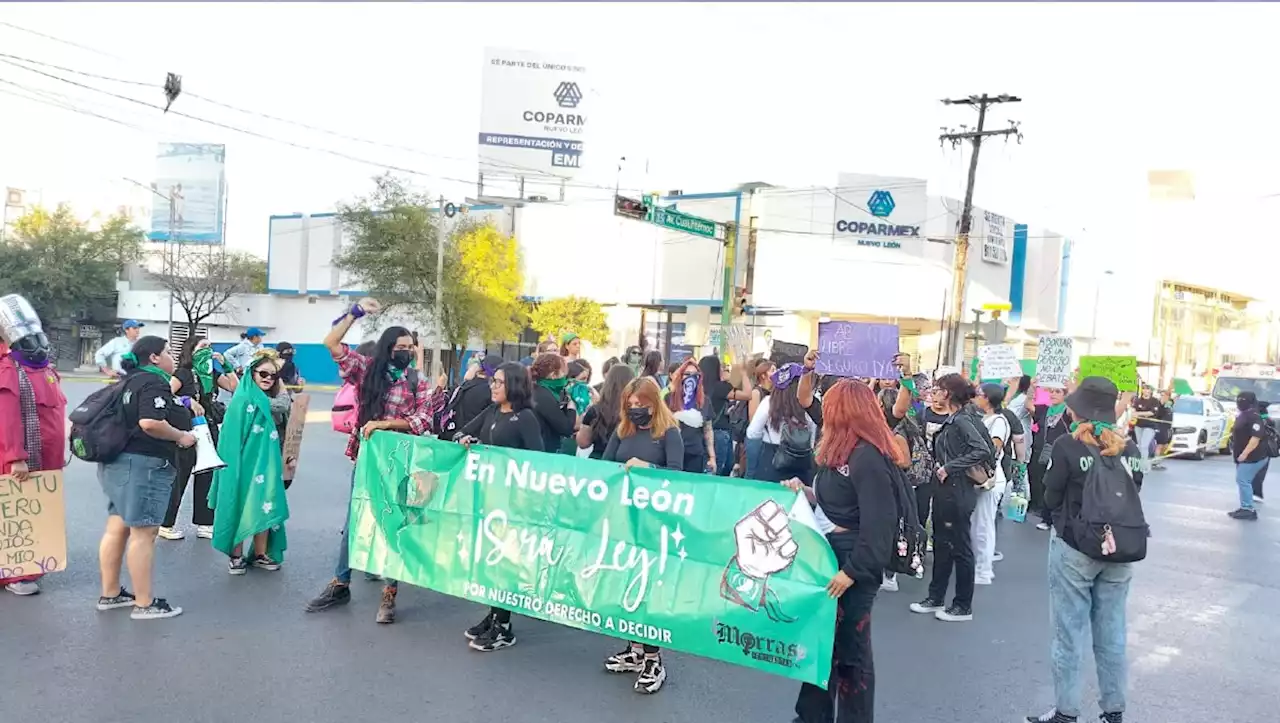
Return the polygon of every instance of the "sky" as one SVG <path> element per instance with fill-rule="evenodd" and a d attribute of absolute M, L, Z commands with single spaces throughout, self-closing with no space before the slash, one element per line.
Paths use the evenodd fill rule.
<path fill-rule="evenodd" d="M 925 178 L 931 194 L 962 197 L 968 154 L 938 142 L 941 129 L 975 124 L 972 110 L 940 104 L 943 97 L 1009 93 L 1024 101 L 994 108 L 989 128 L 1019 120 L 1024 141 L 987 143 L 980 157 L 975 204 L 1077 240 L 1080 274 L 1167 263 L 1193 274 L 1205 264 L 1206 248 L 1244 250 L 1275 234 L 1267 219 L 1280 207 L 1280 149 L 1273 137 L 1280 85 L 1268 82 L 1280 6 L 1269 4 L 569 4 L 2 4 L 0 8 L 0 52 L 106 76 L 159 83 L 169 71 L 181 73 L 185 91 L 253 111 L 246 114 L 183 96 L 174 109 L 276 139 L 268 140 L 178 117 L 0 64 L 0 185 L 29 189 L 47 203 L 69 201 L 80 213 L 149 204 L 151 194 L 123 179 L 151 182 L 159 141 L 226 143 L 229 191 L 227 243 L 266 257 L 268 215 L 324 211 L 369 189 L 381 163 L 412 169 L 416 186 L 458 200 L 474 190 L 482 53 L 486 46 L 567 52 L 587 65 L 599 104 L 582 173 L 568 195 L 583 202 L 601 202 L 615 187 L 693 192 L 722 191 L 751 180 L 791 186 L 834 185 L 839 171 Z M 1146 201 L 1149 169 L 1192 169 L 1197 180 L 1197 203 L 1170 216 Z M 160 90 L 80 77 L 77 81 L 154 103 L 163 103 Z M 412 151 L 358 142 L 266 119 L 274 116 Z M 35 92 L 80 112 L 17 98 Z M 5 22 L 59 38 L 60 42 L 4 26 Z M 1215 261 L 1216 274 L 1230 277 L 1234 265 Z"/>

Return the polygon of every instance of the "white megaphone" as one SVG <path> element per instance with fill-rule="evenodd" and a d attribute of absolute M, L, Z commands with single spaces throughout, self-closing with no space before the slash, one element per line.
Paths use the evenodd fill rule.
<path fill-rule="evenodd" d="M 197 458 L 196 463 L 192 471 L 197 474 L 202 472 L 224 468 L 226 464 L 217 453 L 216 446 L 212 438 L 204 416 L 194 417 L 191 433 L 196 439 L 196 447 Z"/>

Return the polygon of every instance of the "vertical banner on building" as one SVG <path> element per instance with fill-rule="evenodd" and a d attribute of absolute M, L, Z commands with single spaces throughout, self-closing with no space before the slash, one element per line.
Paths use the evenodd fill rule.
<path fill-rule="evenodd" d="M 152 241 L 221 244 L 223 237 L 226 186 L 225 171 L 225 146 L 220 144 L 160 143 L 157 155 L 151 222 L 148 238 Z"/>
<path fill-rule="evenodd" d="M 586 67 L 564 54 L 489 48 L 485 52 L 482 79 L 482 105 L 478 155 L 481 172 L 509 176 L 531 176 L 544 175 L 572 178 L 581 166 L 583 143 L 589 116 L 595 106 Z"/>

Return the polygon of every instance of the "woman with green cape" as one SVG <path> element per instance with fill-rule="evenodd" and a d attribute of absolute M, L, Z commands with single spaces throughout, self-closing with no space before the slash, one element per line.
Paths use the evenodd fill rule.
<path fill-rule="evenodd" d="M 229 574 L 244 575 L 248 566 L 242 548 L 244 540 L 252 538 L 252 566 L 271 571 L 278 570 L 287 546 L 284 524 L 289 515 L 284 482 L 285 464 L 282 456 L 283 432 L 291 402 L 279 378 L 280 362 L 273 349 L 257 352 L 246 367 L 246 373 L 226 411 L 217 447 L 218 455 L 227 466 L 216 472 L 208 501 L 215 514 L 212 546 L 230 557 Z"/>

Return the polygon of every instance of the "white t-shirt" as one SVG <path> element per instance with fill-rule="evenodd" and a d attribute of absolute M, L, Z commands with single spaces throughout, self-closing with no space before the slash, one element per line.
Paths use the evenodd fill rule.
<path fill-rule="evenodd" d="M 999 439 L 1001 443 L 1001 447 L 997 452 L 995 460 L 996 474 L 995 479 L 998 485 L 1007 481 L 1001 464 L 1006 448 L 1012 443 L 1009 424 L 1004 414 L 985 414 L 983 421 L 993 441 Z"/>
<path fill-rule="evenodd" d="M 1023 428 L 1023 445 L 1025 452 L 1022 459 L 1016 460 L 1025 463 L 1029 462 L 1034 439 L 1032 413 L 1026 409 L 1026 393 L 1016 396 L 1007 407 L 1013 411 Z"/>
<path fill-rule="evenodd" d="M 749 439 L 762 439 L 765 443 L 780 444 L 781 440 L 781 431 L 777 428 L 769 425 L 769 415 L 771 396 L 766 396 L 759 405 L 755 414 L 750 422 L 745 436 Z M 817 426 L 806 413 L 804 419 L 809 430 L 811 443 L 815 443 L 817 436 Z"/>

